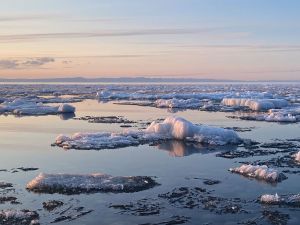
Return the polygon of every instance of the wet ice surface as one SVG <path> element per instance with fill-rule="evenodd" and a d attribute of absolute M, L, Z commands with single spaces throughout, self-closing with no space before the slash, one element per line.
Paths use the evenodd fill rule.
<path fill-rule="evenodd" d="M 271 113 L 267 111 L 256 112 L 243 108 L 225 108 L 219 104 L 224 97 L 233 98 L 239 97 L 261 99 L 278 98 L 288 100 L 289 107 L 275 110 L 295 111 L 299 103 L 299 86 L 295 85 L 286 86 L 258 85 L 249 86 L 213 85 L 213 89 L 206 85 L 192 85 L 187 88 L 181 85 L 161 88 L 131 85 L 126 86 L 116 85 L 59 86 L 38 85 L 22 87 L 8 86 L 3 89 L 5 94 L 0 97 L 12 100 L 16 97 L 41 96 L 46 99 L 53 98 L 43 104 L 55 107 L 54 98 L 61 103 L 65 103 L 60 99 L 77 98 L 71 104 L 76 107 L 76 118 L 89 117 L 99 119 L 99 123 L 80 120 L 52 115 L 40 117 L 16 117 L 12 115 L 0 115 L 0 210 L 7 212 L 19 212 L 29 210 L 39 215 L 38 221 L 43 224 L 112 224 L 153 224 L 299 224 L 299 187 L 300 165 L 297 160 L 297 155 L 300 149 L 299 123 L 266 123 L 262 121 L 239 120 L 226 116 L 261 115 Z M 259 142 L 235 146 L 211 146 L 179 140 L 170 140 L 166 142 L 149 145 L 130 146 L 120 149 L 93 151 L 62 151 L 59 147 L 50 147 L 57 135 L 63 133 L 69 136 L 77 132 L 91 133 L 100 132 L 123 132 L 118 118 L 134 122 L 132 129 L 147 128 L 152 120 L 161 123 L 169 115 L 181 116 L 194 124 L 202 124 L 235 130 L 241 138 Z M 102 172 L 114 176 L 150 176 L 161 185 L 142 191 L 131 193 L 84 193 L 73 195 L 28 192 L 25 185 L 38 176 L 42 172 L 53 174 L 92 174 Z M 266 166 L 284 174 L 288 178 L 279 183 L 267 182 L 230 173 L 227 169 L 239 167 L 243 164 Z M 187 110 L 170 110 L 152 105 L 157 99 L 163 99 L 169 95 L 175 99 L 182 98 L 191 99 L 196 96 L 201 104 L 199 109 Z M 137 92 L 138 101 L 149 101 L 151 105 L 145 106 L 114 104 L 123 102 L 108 99 L 108 102 L 98 102 L 95 94 L 105 89 L 109 93 L 114 92 L 125 93 Z M 260 202 L 261 195 L 275 196 L 277 192 L 281 204 L 265 204 Z M 112 123 L 102 123 L 101 119 L 112 117 Z M 202 104 L 215 110 L 203 111 Z M 133 97 L 123 100 L 135 103 Z M 153 92 L 160 95 L 153 100 Z M 175 92 L 184 94 L 174 97 Z M 203 95 L 201 91 L 210 93 Z"/>

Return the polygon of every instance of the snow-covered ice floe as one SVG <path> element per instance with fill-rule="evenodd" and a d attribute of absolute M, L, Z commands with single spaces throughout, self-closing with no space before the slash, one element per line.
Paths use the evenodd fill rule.
<path fill-rule="evenodd" d="M 21 99 L 16 99 L 12 101 L 7 101 L 1 104 L 0 105 L 0 113 L 8 112 L 17 115 L 42 115 L 55 114 L 70 113 L 74 113 L 76 108 L 68 104 L 62 104 L 58 106 L 52 106 L 46 105 L 42 103 L 37 103 L 36 101 L 25 99 L 19 98 Z"/>
<path fill-rule="evenodd" d="M 265 165 L 259 166 L 260 165 L 255 166 L 251 165 L 245 165 L 245 164 L 238 167 L 229 169 L 229 171 L 235 173 L 243 175 L 243 176 L 255 178 L 259 180 L 264 180 L 264 181 L 273 183 L 275 182 L 279 182 L 287 178 L 286 177 L 284 174 L 278 172 L 277 170 L 269 168 Z"/>
<path fill-rule="evenodd" d="M 214 145 L 238 144 L 242 142 L 242 141 L 235 131 L 226 129 L 202 125 L 196 125 L 180 117 L 169 116 L 161 123 L 153 121 L 145 131 L 135 131 L 125 130 L 119 133 L 102 132 L 94 133 L 76 133 L 71 136 L 59 135 L 56 139 L 55 144 L 66 149 L 103 149 L 108 148 L 110 149 L 137 145 L 172 140 L 179 140 Z"/>
<path fill-rule="evenodd" d="M 283 99 L 253 99 L 235 98 L 224 98 L 221 103 L 224 105 L 228 106 L 232 106 L 247 107 L 254 111 L 267 111 L 265 110 L 280 108 L 287 107 L 289 103 L 288 102 L 287 100 Z"/>
<path fill-rule="evenodd" d="M 193 99 L 195 98 L 183 100 L 185 99 L 178 99 L 175 98 L 171 99 L 159 99 L 154 102 L 154 105 L 159 108 L 177 108 L 190 109 L 194 109 L 199 108 L 204 104 L 198 99 Z"/>
<path fill-rule="evenodd" d="M 38 217 L 39 219 L 39 217 L 38 213 L 34 211 L 24 210 L 16 210 L 10 209 L 12 210 L 1 210 L 0 213 L 0 224 L 16 225 L 20 224 L 25 225 L 32 225 L 39 224 Z"/>
<path fill-rule="evenodd" d="M 262 121 L 271 122 L 291 123 L 294 123 L 300 121 L 300 107 L 287 107 L 289 108 L 277 109 L 271 109 L 267 112 L 269 113 L 264 113 L 256 115 L 245 116 L 241 117 L 241 119 L 248 120 Z"/>
<path fill-rule="evenodd" d="M 300 207 L 300 194 L 291 195 L 285 196 L 280 196 L 276 193 L 275 195 L 269 194 L 265 194 L 260 197 L 260 201 L 262 204 L 277 205 L 285 205 L 297 207 Z"/>
<path fill-rule="evenodd" d="M 80 175 L 82 174 L 49 174 L 41 173 L 35 178 L 27 184 L 27 189 L 34 192 L 43 193 L 51 193 L 74 194 L 84 193 L 99 192 L 113 192 L 117 193 L 128 192 L 135 192 L 145 190 L 153 187 L 157 184 L 155 180 L 150 177 L 144 176 L 113 176 L 101 173 Z"/>

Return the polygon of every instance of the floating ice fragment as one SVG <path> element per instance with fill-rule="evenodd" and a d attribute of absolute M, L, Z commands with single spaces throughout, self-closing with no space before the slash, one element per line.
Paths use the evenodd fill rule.
<path fill-rule="evenodd" d="M 233 168 L 232 167 L 229 171 L 243 175 L 247 177 L 251 177 L 269 182 L 279 182 L 285 179 L 286 179 L 285 175 L 281 173 L 278 173 L 278 171 L 273 169 L 268 168 L 266 165 L 261 166 L 257 165 L 257 166 L 250 165 L 246 165 L 244 164 L 239 167 Z"/>
<path fill-rule="evenodd" d="M 44 115 L 53 114 L 70 113 L 74 113 L 76 108 L 68 104 L 62 104 L 58 106 L 51 106 L 40 103 L 35 102 L 34 100 L 28 99 L 23 98 L 25 99 L 19 98 L 21 99 L 16 99 L 10 102 L 9 101 L 5 102 L 0 105 L 0 112 L 9 112 L 18 115 Z"/>
<path fill-rule="evenodd" d="M 113 176 L 101 173 L 81 175 L 79 174 L 47 174 L 41 173 L 35 178 L 27 184 L 27 189 L 34 192 L 43 193 L 51 193 L 74 194 L 96 192 L 114 192 L 118 193 L 125 192 L 135 192 L 148 189 L 153 187 L 158 184 L 151 177 L 141 176 Z"/>
<path fill-rule="evenodd" d="M 288 101 L 287 101 L 283 99 L 253 99 L 235 98 L 225 98 L 222 100 L 222 104 L 228 106 L 242 106 L 250 108 L 251 110 L 258 111 L 263 111 L 271 109 L 280 108 L 288 106 Z"/>
<path fill-rule="evenodd" d="M 276 193 L 275 195 L 267 194 L 265 194 L 260 197 L 260 201 L 261 203 L 270 204 L 277 204 L 281 202 L 282 200 L 278 194 Z"/>
<path fill-rule="evenodd" d="M 190 109 L 194 109 L 198 108 L 203 105 L 200 101 L 199 99 L 188 99 L 186 100 L 182 99 L 178 99 L 174 98 L 172 99 L 167 99 L 169 100 L 163 99 L 159 99 L 154 102 L 155 106 L 159 108 L 179 108 Z"/>

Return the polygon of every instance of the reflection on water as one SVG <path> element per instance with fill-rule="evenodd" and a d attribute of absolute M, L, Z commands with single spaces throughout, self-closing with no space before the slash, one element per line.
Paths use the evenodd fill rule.
<path fill-rule="evenodd" d="M 205 154 L 222 151 L 235 150 L 237 149 L 237 146 L 213 146 L 203 145 L 200 143 L 185 142 L 177 140 L 173 140 L 175 141 L 170 141 L 159 144 L 157 147 L 159 150 L 163 150 L 168 151 L 170 156 L 177 157 L 182 157 L 187 156 L 198 153 Z"/>
<path fill-rule="evenodd" d="M 59 116 L 61 120 L 68 120 L 74 118 L 76 116 L 75 113 L 62 113 L 64 114 L 60 114 Z"/>

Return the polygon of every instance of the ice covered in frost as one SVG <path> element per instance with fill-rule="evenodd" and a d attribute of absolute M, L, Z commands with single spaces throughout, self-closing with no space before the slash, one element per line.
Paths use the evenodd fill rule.
<path fill-rule="evenodd" d="M 159 99 L 154 102 L 155 106 L 159 108 L 174 108 L 195 109 L 200 107 L 203 105 L 199 99 L 189 99 L 183 100 L 185 99 L 178 99 L 175 98 L 171 99 Z"/>
<path fill-rule="evenodd" d="M 287 178 L 283 174 L 278 172 L 277 170 L 269 168 L 265 165 L 260 166 L 258 165 L 254 166 L 249 164 L 249 165 L 244 164 L 239 167 L 233 168 L 230 169 L 231 172 L 240 174 L 247 177 L 252 177 L 257 179 L 262 180 L 269 182 L 279 182 Z"/>
<path fill-rule="evenodd" d="M 16 115 L 44 115 L 51 114 L 70 113 L 74 113 L 76 108 L 68 104 L 62 104 L 58 106 L 52 106 L 46 105 L 42 103 L 37 103 L 35 100 L 22 98 L 19 98 L 12 101 L 5 101 L 4 103 L 0 104 L 0 113 L 7 112 L 12 113 Z"/>
<path fill-rule="evenodd" d="M 0 224 L 8 224 L 10 225 L 15 224 L 15 225 L 19 224 L 26 225 L 30 225 L 39 224 L 38 220 L 39 216 L 37 212 L 33 211 L 25 210 L 1 210 L 0 213 Z"/>
<path fill-rule="evenodd" d="M 94 149 L 117 148 L 142 144 L 172 140 L 179 140 L 199 143 L 215 145 L 237 144 L 241 143 L 241 140 L 235 131 L 221 128 L 202 125 L 196 125 L 180 117 L 169 116 L 161 123 L 153 121 L 145 131 L 136 131 L 124 130 L 123 132 L 115 133 L 106 132 L 88 133 L 76 133 L 69 137 L 64 135 L 59 135 L 56 139 L 56 145 L 67 149 L 71 148 L 76 149 Z"/>
<path fill-rule="evenodd" d="M 254 99 L 234 98 L 225 98 L 222 100 L 222 104 L 228 106 L 236 106 L 247 107 L 255 111 L 263 111 L 267 110 L 272 109 L 287 107 L 288 105 L 288 101 L 284 99 Z"/>
<path fill-rule="evenodd" d="M 27 189 L 34 192 L 43 193 L 52 193 L 75 194 L 81 193 L 100 192 L 114 192 L 118 193 L 125 192 L 135 192 L 148 189 L 153 187 L 158 184 L 151 177 L 141 176 L 113 176 L 105 174 L 100 173 L 90 174 L 80 175 L 82 174 L 49 174 L 41 173 L 35 178 L 27 184 Z"/>

